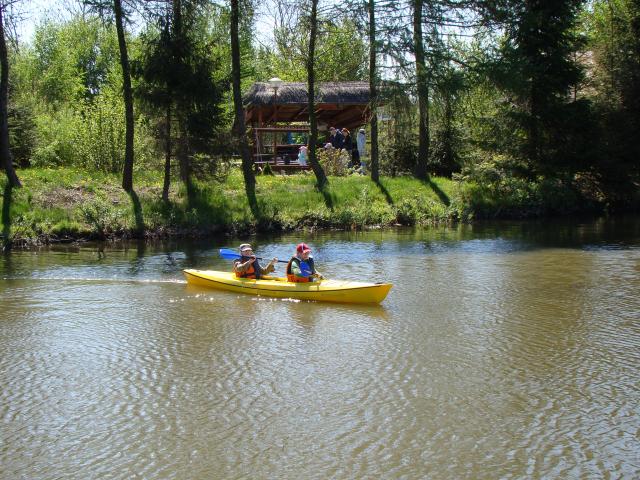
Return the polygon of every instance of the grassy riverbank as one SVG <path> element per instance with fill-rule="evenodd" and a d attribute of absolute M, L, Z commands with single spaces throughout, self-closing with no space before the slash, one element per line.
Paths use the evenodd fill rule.
<path fill-rule="evenodd" d="M 168 204 L 161 201 L 162 177 L 160 172 L 137 172 L 135 179 L 135 194 L 129 195 L 121 190 L 119 176 L 73 169 L 34 169 L 20 170 L 23 188 L 9 190 L 2 178 L 2 234 L 4 240 L 19 244 L 87 238 L 92 239 L 179 235 L 204 235 L 215 232 L 271 231 L 326 228 L 348 229 L 399 225 L 423 225 L 454 221 L 469 221 L 476 218 L 527 217 L 600 209 L 602 205 L 596 200 L 586 201 L 583 195 L 554 183 L 512 182 L 508 185 L 483 185 L 434 177 L 426 183 L 409 177 L 383 178 L 378 185 L 364 176 L 331 177 L 329 186 L 323 193 L 316 189 L 313 175 L 259 176 L 257 186 L 258 212 L 252 212 L 246 198 L 241 173 L 234 169 L 224 181 L 197 181 L 190 199 L 181 184 L 173 183 Z"/>

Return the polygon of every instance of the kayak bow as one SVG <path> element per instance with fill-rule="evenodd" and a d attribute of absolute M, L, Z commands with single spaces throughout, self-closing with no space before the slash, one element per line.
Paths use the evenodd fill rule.
<path fill-rule="evenodd" d="M 379 303 L 384 300 L 393 285 L 386 283 L 373 283 L 333 280 L 327 280 L 305 283 L 288 282 L 285 278 L 273 277 L 267 277 L 259 280 L 253 279 L 237 278 L 233 272 L 188 269 L 183 271 L 187 281 L 190 284 L 239 293 L 267 296 L 271 297 L 344 303 Z"/>

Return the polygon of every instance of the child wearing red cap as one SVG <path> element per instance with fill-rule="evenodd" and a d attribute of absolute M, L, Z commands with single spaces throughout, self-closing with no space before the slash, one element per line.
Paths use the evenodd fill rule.
<path fill-rule="evenodd" d="M 312 250 L 304 243 L 299 243 L 296 248 L 296 254 L 288 261 L 286 272 L 288 281 L 293 282 L 310 282 L 315 280 L 324 278 L 315 268 L 313 259 L 310 255 Z"/>

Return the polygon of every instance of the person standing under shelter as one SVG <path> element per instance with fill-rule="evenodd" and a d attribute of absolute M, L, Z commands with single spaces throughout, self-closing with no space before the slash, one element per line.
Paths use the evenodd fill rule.
<path fill-rule="evenodd" d="M 329 141 L 335 149 L 342 149 L 343 147 L 344 139 L 342 133 L 334 127 L 330 127 L 329 131 L 330 133 Z"/>
<path fill-rule="evenodd" d="M 298 163 L 303 166 L 307 166 L 308 150 L 307 146 L 304 145 L 299 148 L 298 159 Z"/>
<path fill-rule="evenodd" d="M 358 168 L 360 164 L 359 159 L 358 151 L 355 145 L 349 130 L 343 127 L 342 132 L 344 140 L 343 148 L 347 151 L 350 157 L 350 161 L 348 167 L 353 168 Z"/>

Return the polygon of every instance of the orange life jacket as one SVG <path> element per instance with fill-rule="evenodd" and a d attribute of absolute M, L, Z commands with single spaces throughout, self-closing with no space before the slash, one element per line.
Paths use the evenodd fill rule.
<path fill-rule="evenodd" d="M 255 261 L 254 263 L 249 265 L 248 269 L 244 272 L 235 271 L 235 274 L 237 278 L 242 278 L 255 279 L 257 278 L 256 274 L 256 270 L 254 267 Z M 241 259 L 237 261 L 241 262 Z"/>
<path fill-rule="evenodd" d="M 292 271 L 291 267 L 294 260 L 297 261 L 299 266 L 300 261 L 297 257 L 293 256 L 289 261 L 286 268 L 287 280 L 290 282 L 303 283 L 307 283 L 312 281 L 312 277 L 306 277 L 296 276 Z M 312 261 L 311 263 L 312 269 L 313 267 Z"/>

